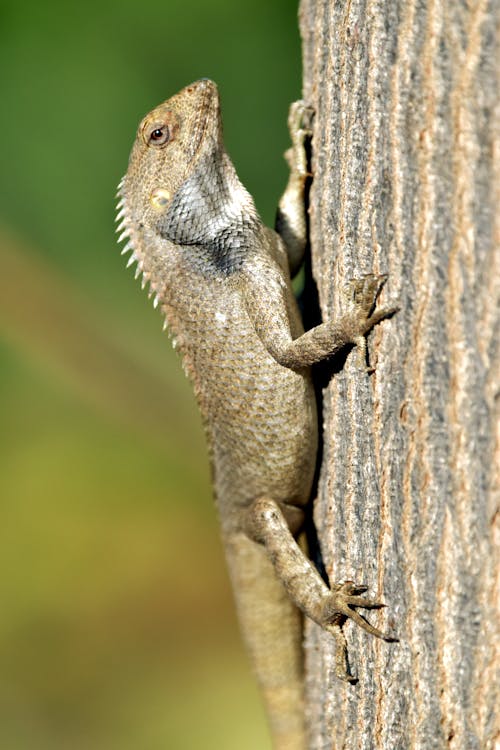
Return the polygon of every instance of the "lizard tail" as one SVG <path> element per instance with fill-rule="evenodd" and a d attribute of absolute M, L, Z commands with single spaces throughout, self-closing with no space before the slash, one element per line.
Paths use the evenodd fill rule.
<path fill-rule="evenodd" d="M 302 616 L 289 598 L 282 584 L 277 578 L 263 548 L 239 532 L 226 540 L 226 555 L 235 596 L 238 615 L 245 643 L 263 695 L 273 742 L 273 750 L 306 750 L 304 721 L 303 690 Z"/>

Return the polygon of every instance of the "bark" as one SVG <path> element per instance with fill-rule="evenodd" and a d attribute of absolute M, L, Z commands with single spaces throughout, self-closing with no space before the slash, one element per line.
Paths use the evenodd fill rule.
<path fill-rule="evenodd" d="M 385 611 L 367 613 L 374 624 L 397 633 L 400 643 L 379 642 L 348 621 L 345 625 L 352 671 L 360 680 L 355 686 L 342 683 L 333 675 L 334 645 L 330 636 L 308 622 L 306 637 L 306 687 L 310 748 L 458 749 L 493 748 L 500 741 L 498 675 L 498 564 L 494 544 L 494 524 L 498 519 L 498 378 L 499 226 L 495 214 L 500 203 L 498 105 L 499 85 L 495 41 L 498 25 L 498 2 L 443 0 L 352 0 L 303 0 L 299 14 L 304 50 L 304 99 L 315 107 L 310 218 L 313 272 L 323 317 L 337 315 L 342 306 L 339 292 L 349 279 L 372 271 L 390 274 L 381 301 L 398 300 L 402 310 L 392 319 L 381 323 L 369 338 L 369 357 L 375 371 L 371 376 L 360 371 L 353 352 L 323 390 L 324 446 L 315 515 L 321 553 L 330 581 L 350 579 L 367 583 L 371 594 L 387 603 Z"/>

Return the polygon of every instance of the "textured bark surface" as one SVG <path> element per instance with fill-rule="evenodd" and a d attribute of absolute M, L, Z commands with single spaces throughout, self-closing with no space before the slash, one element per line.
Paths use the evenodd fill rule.
<path fill-rule="evenodd" d="M 498 562 L 495 558 L 494 524 L 498 519 L 498 316 L 500 259 L 498 209 L 500 205 L 498 110 L 498 2 L 439 0 L 360 1 L 303 0 L 299 14 L 304 48 L 304 99 L 315 107 L 311 217 L 313 268 L 324 318 L 339 313 L 339 290 L 350 278 L 372 271 L 390 274 L 381 300 L 398 299 L 402 309 L 392 320 L 383 322 L 369 337 L 370 362 L 377 368 L 371 377 L 357 369 L 354 353 L 324 391 L 324 452 L 315 515 L 322 555 L 331 580 L 351 579 L 364 582 L 389 605 L 383 612 L 368 614 L 374 624 L 397 631 L 400 643 L 379 642 L 348 622 L 345 626 L 352 672 L 360 679 L 354 687 L 339 682 L 333 674 L 333 640 L 309 622 L 306 638 L 307 709 L 311 749 L 495 748 L 500 742 L 498 676 Z"/>

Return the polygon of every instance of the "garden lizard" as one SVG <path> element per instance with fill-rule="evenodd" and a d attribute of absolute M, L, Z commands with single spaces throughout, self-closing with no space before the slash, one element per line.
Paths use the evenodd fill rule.
<path fill-rule="evenodd" d="M 303 712 L 300 610 L 332 634 L 336 641 L 336 673 L 350 682 L 342 624 L 348 617 L 374 636 L 394 641 L 361 617 L 356 608 L 376 608 L 383 605 L 363 597 L 366 587 L 349 581 L 328 586 L 296 542 L 313 482 L 318 440 L 317 412 L 310 367 L 348 345 L 365 346 L 365 333 L 396 309 L 376 305 L 385 277 L 370 275 L 351 283 L 345 313 L 337 320 L 327 321 L 304 333 L 289 276 L 300 264 L 306 237 L 304 191 L 307 169 L 304 147 L 311 112 L 302 102 L 292 104 L 289 121 L 293 146 L 287 154 L 291 169 L 289 183 L 279 205 L 279 234 L 263 225 L 251 197 L 240 182 L 224 146 L 218 90 L 213 82 L 205 78 L 188 86 L 149 113 L 140 123 L 126 174 L 119 185 L 118 230 L 131 259 L 162 312 L 196 394 L 208 438 L 215 494 L 227 561 L 242 630 L 266 704 L 275 750 L 304 750 L 306 745 Z"/>

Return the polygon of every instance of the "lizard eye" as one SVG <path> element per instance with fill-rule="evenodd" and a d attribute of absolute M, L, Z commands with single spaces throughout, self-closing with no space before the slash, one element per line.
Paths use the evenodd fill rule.
<path fill-rule="evenodd" d="M 154 126 L 149 135 L 149 141 L 152 145 L 159 146 L 168 143 L 171 137 L 170 130 L 169 126 L 165 124 Z"/>

